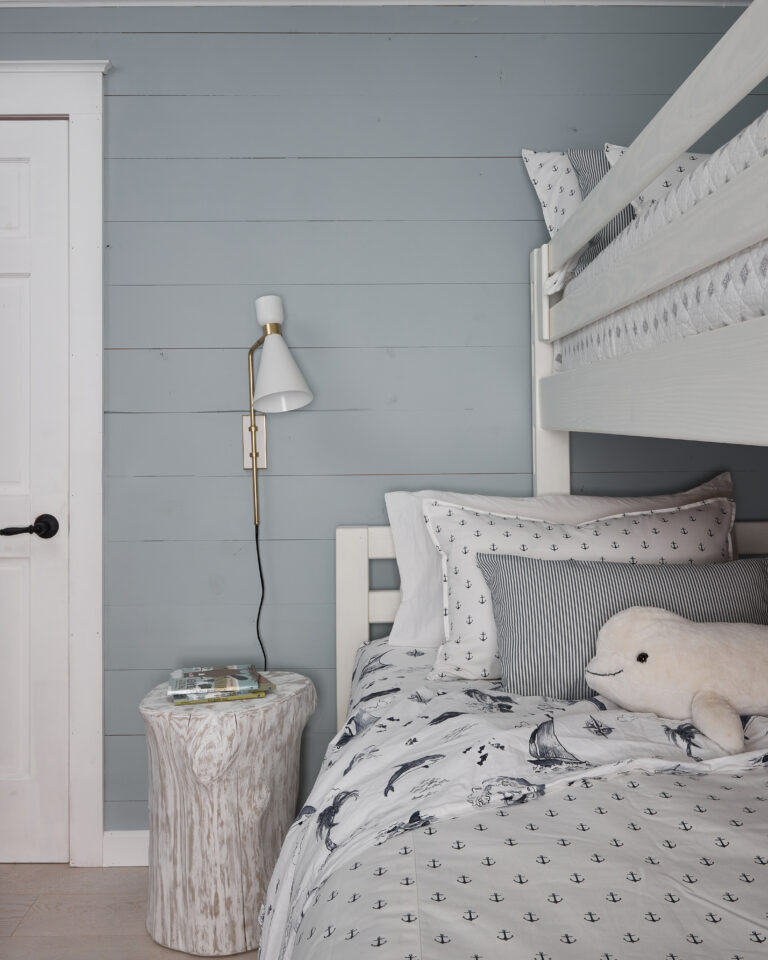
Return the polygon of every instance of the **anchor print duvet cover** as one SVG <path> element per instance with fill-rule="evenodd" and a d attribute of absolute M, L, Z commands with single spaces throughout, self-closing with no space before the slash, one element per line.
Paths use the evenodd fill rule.
<path fill-rule="evenodd" d="M 263 907 L 262 960 L 554 960 L 695 959 L 747 960 L 768 956 L 768 719 L 744 718 L 747 753 L 728 758 L 692 725 L 625 711 L 601 697 L 576 702 L 509 696 L 494 682 L 426 681 L 434 651 L 391 647 L 383 640 L 364 645 L 358 654 L 348 721 L 329 747 L 316 785 L 288 834 Z"/>

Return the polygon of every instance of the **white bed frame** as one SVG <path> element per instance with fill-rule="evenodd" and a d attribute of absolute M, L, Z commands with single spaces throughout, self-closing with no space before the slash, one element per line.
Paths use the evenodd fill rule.
<path fill-rule="evenodd" d="M 768 237 L 768 157 L 675 221 L 588 288 L 563 300 L 543 292 L 548 275 L 560 269 L 604 226 L 678 156 L 702 136 L 768 74 L 768 0 L 755 0 L 639 135 L 616 166 L 605 176 L 548 244 L 531 252 L 531 275 L 533 427 L 533 474 L 535 495 L 570 492 L 570 431 L 768 445 L 768 318 L 760 318 L 563 373 L 553 374 L 551 342 Z M 389 527 L 338 527 L 336 534 L 337 677 L 337 717 L 339 726 L 345 723 L 355 652 L 368 639 L 371 624 L 392 623 L 399 603 L 398 590 L 370 590 L 370 560 L 395 558 Z M 736 542 L 741 554 L 768 554 L 768 522 L 737 523 Z"/>
<path fill-rule="evenodd" d="M 346 718 L 355 654 L 360 645 L 369 639 L 371 624 L 389 624 L 393 622 L 400 600 L 400 590 L 370 590 L 370 560 L 394 559 L 395 553 L 390 528 L 385 526 L 348 526 L 336 528 L 336 660 L 337 724 L 340 729 Z"/>

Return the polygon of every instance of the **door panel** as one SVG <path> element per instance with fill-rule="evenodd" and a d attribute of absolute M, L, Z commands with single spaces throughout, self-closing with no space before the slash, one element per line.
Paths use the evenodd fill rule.
<path fill-rule="evenodd" d="M 0 712 L 0 861 L 65 861 L 69 859 L 68 824 L 68 442 L 68 126 L 67 121 L 0 121 L 0 527 L 29 525 L 42 512 L 56 515 L 61 531 L 50 541 L 27 534 L 0 537 L 0 656 L 4 676 Z"/>
<path fill-rule="evenodd" d="M 16 678 L 16 682 L 7 684 L 6 695 L 0 698 L 0 728 L 8 732 L 0 757 L 0 778 L 13 780 L 28 779 L 30 775 L 30 708 L 27 679 L 29 675 L 29 647 L 23 641 L 29 634 L 29 558 L 4 558 L 0 563 L 0 614 L 3 626 L 3 670 L 7 678 Z"/>

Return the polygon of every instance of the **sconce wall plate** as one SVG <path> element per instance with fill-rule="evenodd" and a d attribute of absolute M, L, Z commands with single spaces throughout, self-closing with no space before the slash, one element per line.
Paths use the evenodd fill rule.
<path fill-rule="evenodd" d="M 265 470 L 268 466 L 266 428 L 266 414 L 256 414 L 254 418 L 256 427 L 257 465 L 259 470 Z M 250 471 L 252 466 L 250 424 L 250 417 L 247 413 L 242 418 L 242 435 L 243 469 Z"/>

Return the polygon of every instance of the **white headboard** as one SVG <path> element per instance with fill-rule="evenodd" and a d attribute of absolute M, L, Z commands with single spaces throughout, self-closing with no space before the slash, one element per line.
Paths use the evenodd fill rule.
<path fill-rule="evenodd" d="M 336 528 L 336 659 L 337 723 L 339 728 L 345 723 L 355 657 L 358 647 L 369 638 L 370 624 L 387 624 L 392 622 L 400 602 L 400 590 L 370 590 L 370 561 L 378 559 L 395 559 L 395 551 L 390 529 L 386 526 L 346 526 Z M 741 555 L 768 554 L 768 522 L 736 522 L 735 537 L 738 551 Z"/>
<path fill-rule="evenodd" d="M 400 590 L 370 590 L 370 560 L 395 558 L 395 551 L 390 529 L 386 526 L 349 526 L 336 528 L 336 655 L 337 721 L 339 728 L 345 723 L 355 655 L 359 646 L 368 640 L 370 623 L 392 623 L 400 601 Z"/>

